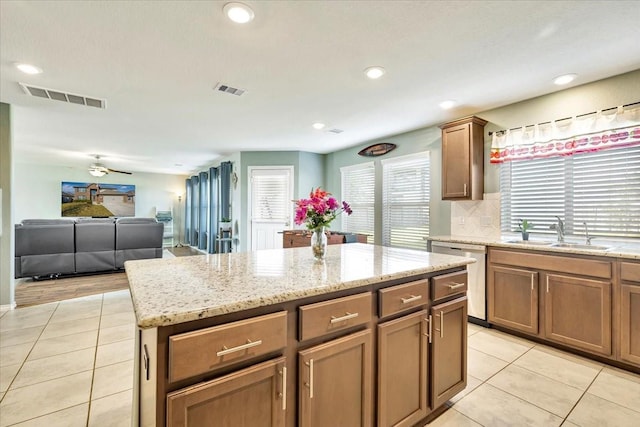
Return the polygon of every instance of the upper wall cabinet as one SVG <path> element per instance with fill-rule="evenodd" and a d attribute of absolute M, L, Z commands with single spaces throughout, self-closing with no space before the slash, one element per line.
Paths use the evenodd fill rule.
<path fill-rule="evenodd" d="M 488 121 L 473 116 L 454 121 L 440 126 L 442 130 L 442 200 L 482 200 L 484 189 L 484 176 L 483 172 L 484 158 L 484 127 Z"/>

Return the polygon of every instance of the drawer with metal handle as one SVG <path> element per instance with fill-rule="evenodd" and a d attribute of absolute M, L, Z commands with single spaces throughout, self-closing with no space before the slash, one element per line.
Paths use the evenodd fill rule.
<path fill-rule="evenodd" d="M 280 350 L 286 346 L 287 330 L 287 313 L 283 311 L 276 313 L 257 317 L 222 325 L 176 335 L 169 337 L 169 381 L 173 382 L 211 371 L 235 363 Z"/>
<path fill-rule="evenodd" d="M 330 333 L 351 328 L 355 326 L 367 323 L 371 320 L 372 310 L 372 296 L 370 292 L 344 297 L 299 307 L 299 321 L 300 325 L 299 338 L 301 341 L 321 336 Z"/>
<path fill-rule="evenodd" d="M 428 279 L 424 279 L 405 284 L 390 287 L 379 290 L 379 317 L 382 318 L 417 307 L 422 306 L 428 303 L 428 294 L 429 284 Z"/>
<path fill-rule="evenodd" d="M 466 292 L 468 288 L 468 279 L 466 271 L 461 271 L 437 276 L 432 278 L 432 300 L 435 301 L 447 297 L 451 295 L 462 294 Z"/>

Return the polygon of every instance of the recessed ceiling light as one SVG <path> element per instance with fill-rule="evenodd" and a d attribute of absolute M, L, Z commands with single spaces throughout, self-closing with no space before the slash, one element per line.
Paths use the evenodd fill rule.
<path fill-rule="evenodd" d="M 439 105 L 441 108 L 447 110 L 452 108 L 456 106 L 457 104 L 455 100 L 448 100 L 441 102 Z"/>
<path fill-rule="evenodd" d="M 383 67 L 377 66 L 371 66 L 373 67 L 369 67 L 364 70 L 366 76 L 371 79 L 377 79 L 383 76 L 386 72 L 386 71 Z"/>
<path fill-rule="evenodd" d="M 565 74 L 567 75 L 562 75 L 555 78 L 553 82 L 557 85 L 564 85 L 569 83 L 573 81 L 577 76 L 577 74 Z"/>
<path fill-rule="evenodd" d="M 223 10 L 227 17 L 234 22 L 242 24 L 250 22 L 254 19 L 254 13 L 252 9 L 248 6 L 241 3 L 233 2 L 224 5 Z"/>
<path fill-rule="evenodd" d="M 319 130 L 323 129 L 326 125 L 323 123 L 317 122 L 312 125 L 314 129 Z"/>
<path fill-rule="evenodd" d="M 17 68 L 24 73 L 32 75 L 40 74 L 44 71 L 40 68 L 30 64 L 21 63 L 17 63 L 18 64 L 15 64 L 16 68 Z"/>

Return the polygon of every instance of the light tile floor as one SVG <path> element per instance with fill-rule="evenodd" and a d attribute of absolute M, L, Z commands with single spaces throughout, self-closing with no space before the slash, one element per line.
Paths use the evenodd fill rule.
<path fill-rule="evenodd" d="M 126 290 L 0 313 L 0 426 L 65 426 L 131 426 L 131 411 L 135 322 L 129 294 Z M 640 426 L 640 376 L 506 334 L 469 324 L 468 387 L 450 401 L 450 409 L 428 426 L 448 426 L 614 426 Z"/>

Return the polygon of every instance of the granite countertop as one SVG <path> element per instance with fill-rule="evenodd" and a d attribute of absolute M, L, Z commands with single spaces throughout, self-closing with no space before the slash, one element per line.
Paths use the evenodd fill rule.
<path fill-rule="evenodd" d="M 125 265 L 138 326 L 143 329 L 175 324 L 341 290 L 360 287 L 383 281 L 398 279 L 467 265 L 476 261 L 469 258 L 356 243 L 341 245 L 328 245 L 325 262 L 319 262 L 313 259 L 311 249 L 307 247 L 238 253 L 127 261 Z"/>
<path fill-rule="evenodd" d="M 519 235 L 508 235 L 503 236 L 499 239 L 465 236 L 461 236 L 441 235 L 443 236 L 430 236 L 426 240 L 446 242 L 474 244 L 497 247 L 501 247 L 551 252 L 589 255 L 631 259 L 640 259 L 640 242 L 617 240 L 594 239 L 592 243 L 593 247 L 602 246 L 607 246 L 607 249 L 594 249 L 562 247 L 551 246 L 557 241 L 551 238 L 541 238 L 531 237 L 529 242 L 522 242 Z M 580 241 L 576 239 L 566 238 L 566 242 L 581 244 L 584 240 Z"/>

